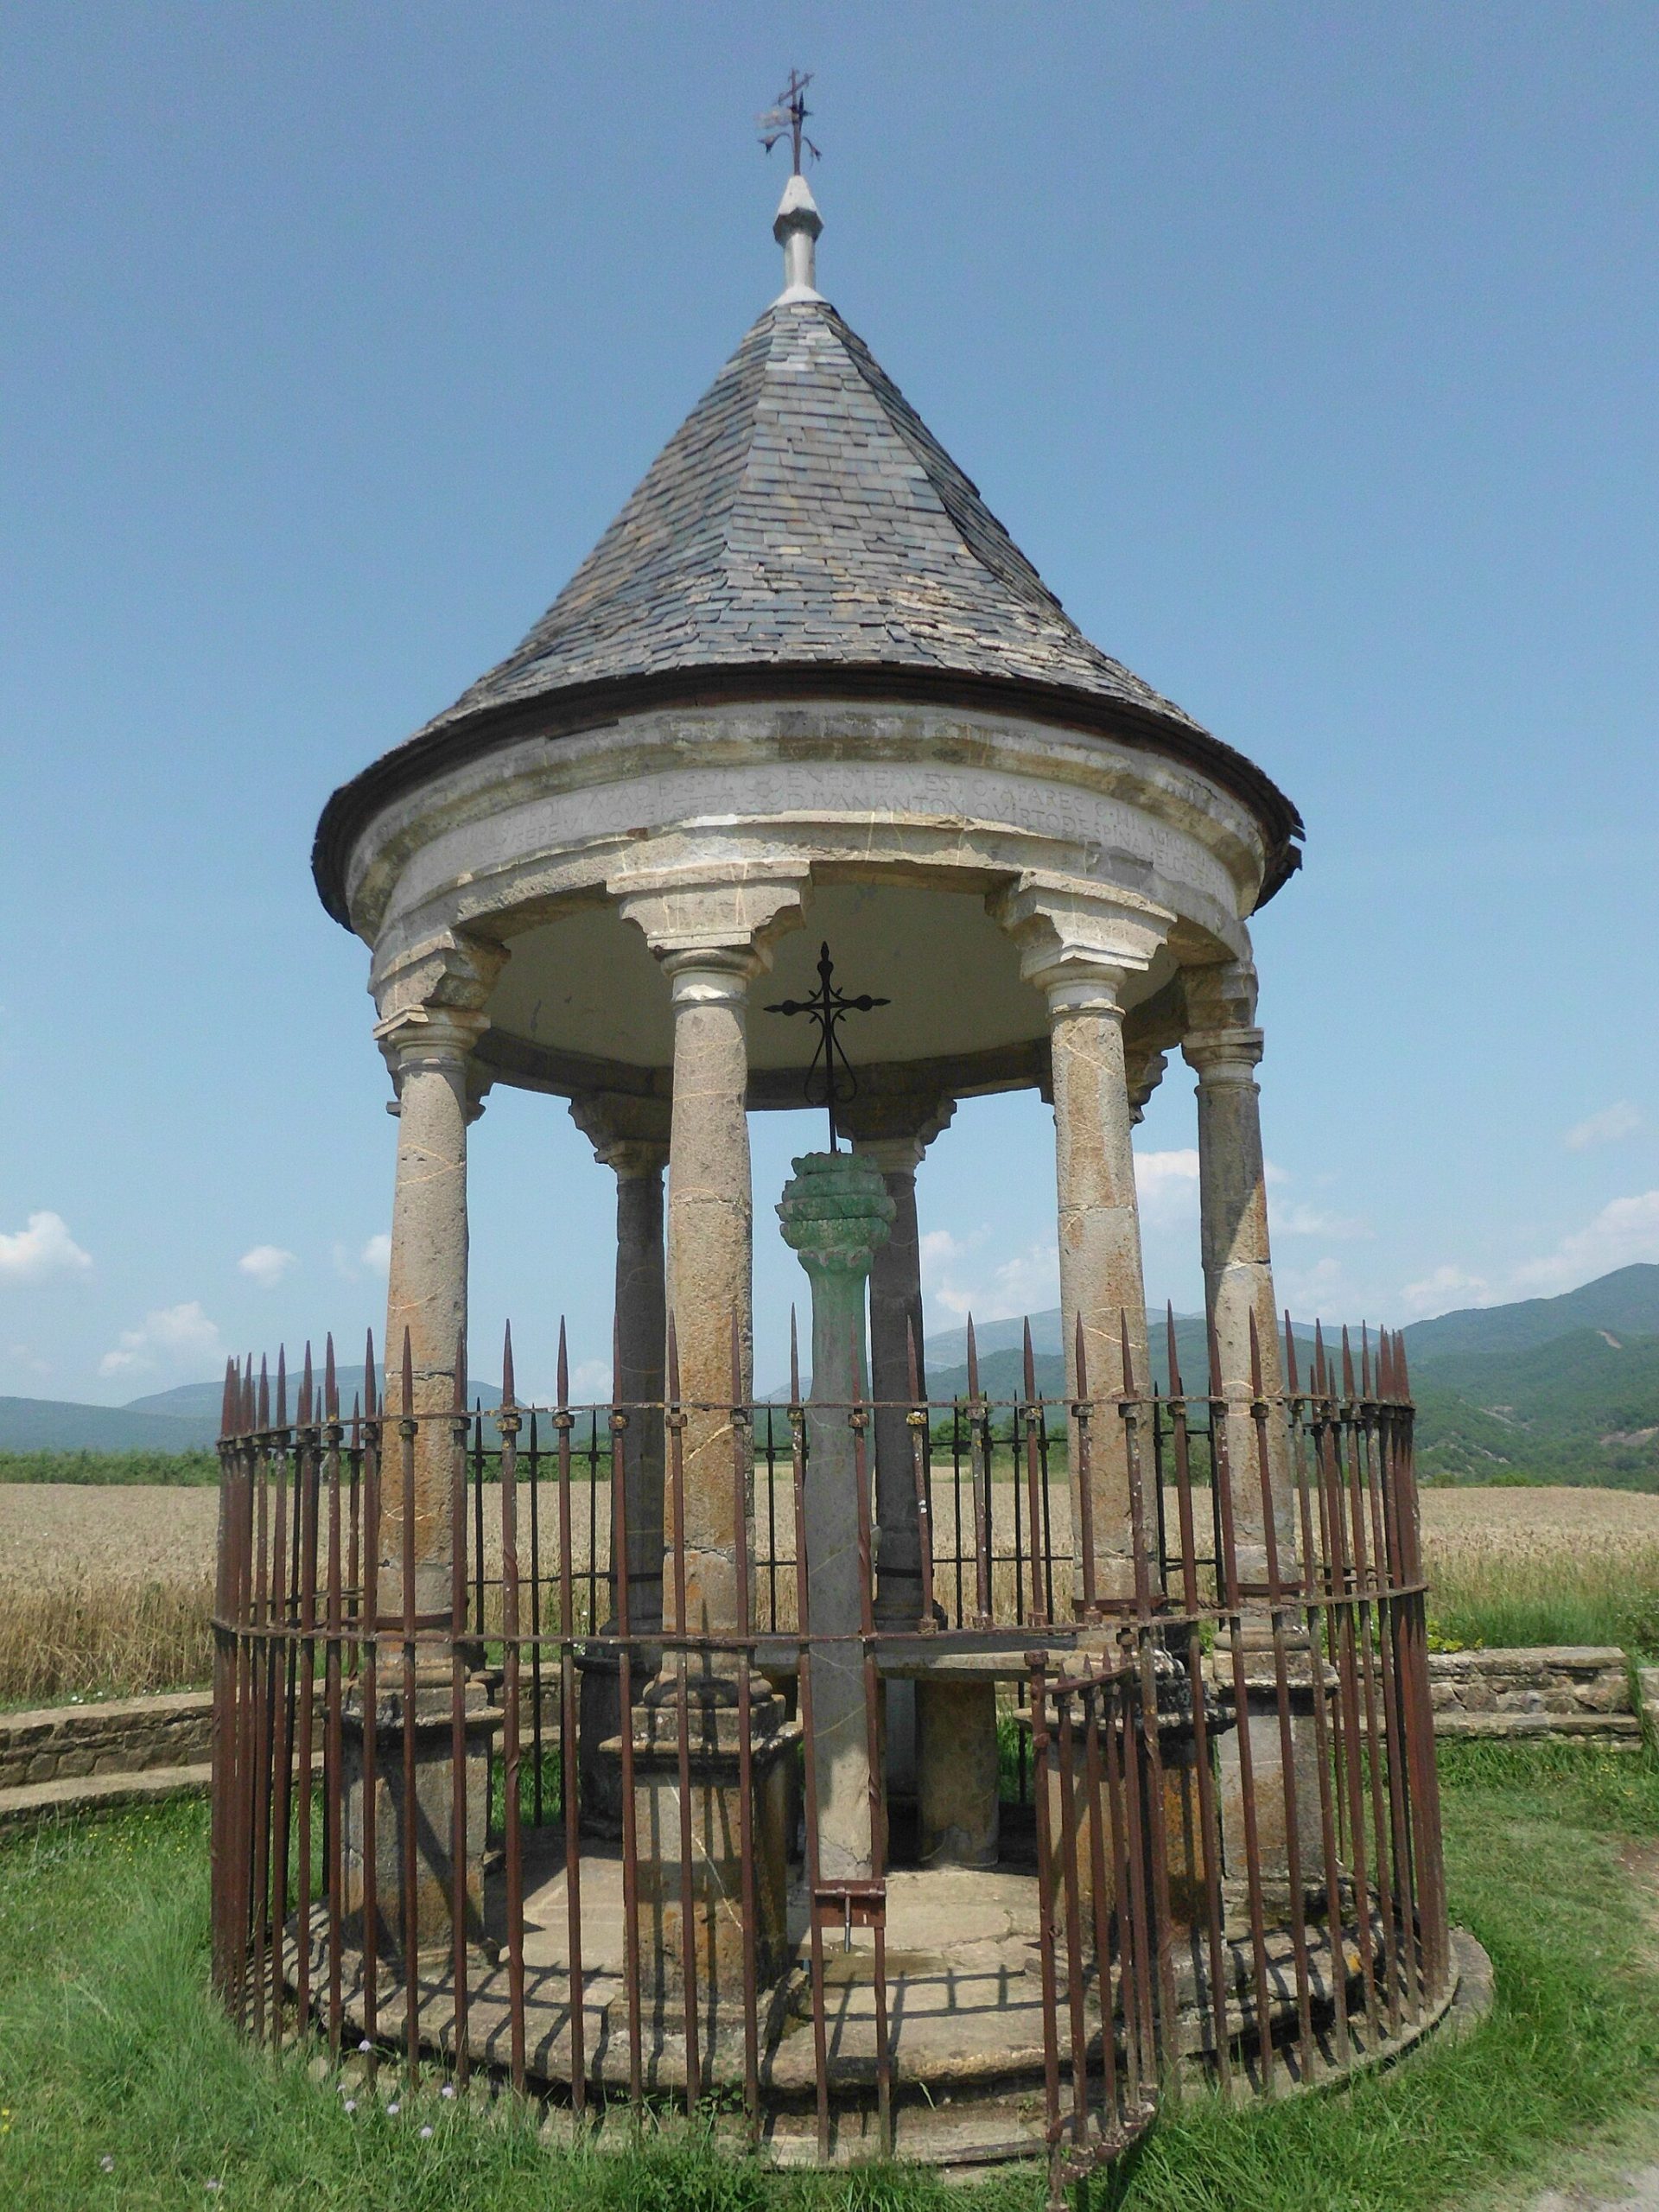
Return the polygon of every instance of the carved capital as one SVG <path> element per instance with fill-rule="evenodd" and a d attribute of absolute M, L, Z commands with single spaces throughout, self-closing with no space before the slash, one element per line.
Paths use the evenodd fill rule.
<path fill-rule="evenodd" d="M 1255 1023 L 1258 981 L 1253 962 L 1237 960 L 1183 969 L 1181 979 L 1185 1000 L 1187 1032 L 1251 1030 Z"/>
<path fill-rule="evenodd" d="M 1121 1014 L 1127 982 L 1147 970 L 1176 919 L 1172 912 L 1128 891 L 1106 891 L 1062 878 L 1048 879 L 1029 873 L 987 899 L 987 910 L 1015 939 L 1020 947 L 1022 977 L 1046 994 L 1052 1014 L 1082 1011 Z"/>
<path fill-rule="evenodd" d="M 371 986 L 381 1020 L 375 1033 L 391 1033 L 400 1017 L 417 1014 L 479 1014 L 508 956 L 505 946 L 456 931 L 444 931 L 402 951 L 383 965 L 378 963 Z M 480 1020 L 479 1033 L 489 1025 Z"/>
<path fill-rule="evenodd" d="M 673 977 L 688 972 L 730 976 L 745 985 L 770 967 L 775 940 L 800 924 L 810 885 L 799 863 L 743 862 L 729 874 L 678 869 L 617 876 L 607 885 L 623 918 L 640 928 L 652 952 Z"/>
<path fill-rule="evenodd" d="M 660 1173 L 668 1161 L 671 1109 L 667 1100 L 611 1093 L 588 1093 L 574 1096 L 569 1103 L 572 1119 L 594 1147 L 596 1159 L 622 1179 Z"/>
<path fill-rule="evenodd" d="M 1210 1030 L 1191 1033 L 1183 1040 L 1183 1055 L 1199 1077 L 1201 1086 L 1213 1086 L 1224 1084 L 1252 1084 L 1263 1052 L 1263 1032 L 1253 1027 Z"/>
<path fill-rule="evenodd" d="M 1126 1080 L 1132 1120 L 1137 1125 L 1144 1119 L 1144 1109 L 1161 1080 L 1166 1066 L 1167 1056 L 1164 1051 L 1150 1046 L 1130 1046 L 1126 1041 Z"/>
<path fill-rule="evenodd" d="M 931 1097 L 896 1093 L 860 1094 L 837 1110 L 837 1124 L 852 1140 L 858 1153 L 874 1160 L 884 1173 L 914 1173 L 929 1146 L 954 1117 L 957 1101 L 948 1095 Z"/>
<path fill-rule="evenodd" d="M 794 1173 L 777 1208 L 785 1239 L 798 1255 L 810 1274 L 861 1276 L 868 1274 L 874 1251 L 887 1241 L 896 1210 L 874 1162 L 863 1154 L 808 1154 L 792 1161 Z"/>

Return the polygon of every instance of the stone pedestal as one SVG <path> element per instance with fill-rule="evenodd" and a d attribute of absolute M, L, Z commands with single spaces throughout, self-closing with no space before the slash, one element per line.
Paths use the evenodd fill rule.
<path fill-rule="evenodd" d="M 944 1675 L 921 1679 L 914 1684 L 917 1726 L 917 1799 L 919 1863 L 924 1866 L 991 1867 L 998 1861 L 1000 1821 L 998 1738 L 995 1681 L 953 1679 Z"/>
<path fill-rule="evenodd" d="M 375 1741 L 373 1803 L 365 1799 L 364 1763 L 366 1717 L 359 1695 L 349 1693 L 341 1713 L 344 1754 L 345 1941 L 360 1947 L 364 1937 L 366 1858 L 373 1854 L 378 1955 L 382 1961 L 403 1960 L 407 1901 L 411 1883 L 415 1893 L 417 1957 L 447 1958 L 453 1955 L 454 1770 L 453 1764 L 451 1681 L 447 1669 L 417 1679 L 413 1707 L 415 1769 L 415 1856 L 411 1866 L 404 1856 L 406 1789 L 404 1701 L 402 1686 L 384 1687 L 399 1663 L 390 1651 L 382 1651 Z M 486 1827 L 490 1743 L 501 1715 L 489 1706 L 483 1684 L 474 1680 L 466 1690 L 466 1938 L 471 1944 L 483 1933 L 483 1866 Z"/>
<path fill-rule="evenodd" d="M 641 1976 L 648 1998 L 666 2004 L 683 1998 L 687 1955 L 694 1962 L 701 2011 L 710 2014 L 742 1995 L 745 1937 L 741 1835 L 743 1772 L 736 1707 L 700 1695 L 694 1681 L 685 1699 L 690 1853 L 683 1856 L 679 1690 L 671 1662 L 635 1709 L 632 1751 L 639 1860 L 637 1907 Z M 757 1681 L 750 1718 L 749 1776 L 753 1923 L 748 1932 L 761 1988 L 779 1978 L 788 1955 L 786 1914 L 793 1758 L 801 1729 L 787 1719 L 783 1700 Z M 620 1763 L 620 1740 L 605 1747 Z"/>
<path fill-rule="evenodd" d="M 819 1881 L 869 1879 L 881 1849 L 876 1826 L 880 1778 L 872 1777 L 864 1671 L 857 1636 L 874 1622 L 868 1562 L 861 1559 L 855 1441 L 848 1408 L 855 1397 L 864 1399 L 865 1286 L 874 1251 L 887 1234 L 894 1208 L 875 1164 L 857 1154 L 836 1153 L 799 1157 L 778 1210 L 785 1239 L 798 1252 L 811 1283 L 813 1384 L 808 1407 L 808 1452 L 803 1532 L 808 1573 L 808 1633 L 814 1640 L 810 1656 Z"/>
<path fill-rule="evenodd" d="M 1206 1920 L 1208 1860 L 1201 1812 L 1191 1682 L 1185 1669 L 1167 1654 L 1159 1651 L 1154 1661 L 1158 1711 L 1158 1768 L 1155 1772 L 1138 1717 L 1125 1726 L 1122 1710 L 1102 1701 L 1099 1732 L 1100 1796 L 1090 1792 L 1083 1700 L 1074 1699 L 1070 1830 L 1059 1754 L 1058 1724 L 1052 1721 L 1048 1765 L 1039 1779 L 1046 1794 L 1053 1854 L 1052 1879 L 1056 1911 L 1065 1910 L 1065 1852 L 1075 1850 L 1077 1890 L 1084 1943 L 1093 1948 L 1096 1820 L 1107 1912 L 1117 1905 L 1119 1849 L 1138 1855 L 1149 1910 L 1153 1901 L 1153 1815 L 1154 1786 L 1161 1809 L 1170 1920 L 1174 1928 L 1203 1929 Z M 1135 1762 L 1139 1823 L 1120 1838 L 1113 1821 L 1106 1735 L 1112 1726 L 1121 1730 L 1116 1752 L 1123 1819 L 1128 1820 L 1128 1767 Z M 1212 1694 L 1206 1700 L 1205 1715 L 1212 1752 L 1231 1735 L 1226 1714 Z M 1217 1845 L 1212 1836 L 1206 1847 L 1212 1857 Z"/>

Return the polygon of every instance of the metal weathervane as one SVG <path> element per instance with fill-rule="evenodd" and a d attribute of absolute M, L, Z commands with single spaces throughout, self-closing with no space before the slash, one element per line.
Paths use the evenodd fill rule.
<path fill-rule="evenodd" d="M 849 1103 L 858 1094 L 857 1078 L 843 1052 L 837 1033 L 840 1023 L 849 1011 L 866 1013 L 891 1003 L 888 999 L 865 994 L 854 997 L 844 994 L 833 983 L 833 964 L 827 944 L 823 943 L 817 964 L 819 988 L 808 1001 L 788 1000 L 766 1007 L 765 1011 L 786 1016 L 805 1014 L 818 1026 L 819 1040 L 804 1082 L 806 1104 L 825 1106 L 829 1118 L 830 1154 L 838 1152 L 836 1107 Z"/>
<path fill-rule="evenodd" d="M 810 111 L 804 102 L 804 90 L 812 79 L 812 73 L 802 73 L 791 68 L 789 83 L 778 96 L 776 105 L 756 118 L 761 128 L 761 143 L 768 154 L 784 137 L 791 138 L 793 174 L 802 174 L 803 148 L 816 160 L 822 160 L 820 149 L 804 132 L 804 123 Z"/>

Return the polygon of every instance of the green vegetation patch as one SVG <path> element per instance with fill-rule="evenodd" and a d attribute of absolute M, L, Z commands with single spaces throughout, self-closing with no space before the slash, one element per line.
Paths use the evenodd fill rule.
<path fill-rule="evenodd" d="M 181 1486 L 217 1485 L 220 1469 L 216 1452 L 207 1450 L 172 1452 L 140 1450 L 114 1452 L 37 1451 L 0 1452 L 0 1484 L 62 1484 L 85 1485 L 122 1485 L 156 1484 Z"/>
<path fill-rule="evenodd" d="M 513 2100 L 444 2099 L 435 2075 L 411 2098 L 386 2068 L 378 2090 L 317 2079 L 300 2063 L 274 2063 L 247 2048 L 218 2015 L 207 1990 L 206 1814 L 183 1805 L 98 1825 L 71 1825 L 0 1847 L 0 2171 L 10 2212 L 73 2206 L 348 2208 L 359 2212 L 763 2212 L 763 2208 L 857 2207 L 860 2212 L 1038 2212 L 1042 2179 L 1025 2168 L 964 2193 L 898 2169 L 836 2177 L 775 2177 L 680 2126 L 620 2157 L 550 2150 Z M 1641 1889 L 1623 1859 L 1659 1850 L 1659 1780 L 1647 1761 L 1559 1747 L 1457 1746 L 1443 1761 L 1453 1912 L 1486 1943 L 1498 1972 L 1498 2005 L 1469 2036 L 1438 2038 L 1405 2063 L 1337 2094 L 1230 2109 L 1206 2094 L 1170 2105 L 1134 2164 L 1094 2184 L 1091 2203 L 1142 2212 L 1427 2212 L 1492 2182 L 1541 2173 L 1560 2146 L 1650 2101 L 1659 2061 L 1659 1984 Z"/>

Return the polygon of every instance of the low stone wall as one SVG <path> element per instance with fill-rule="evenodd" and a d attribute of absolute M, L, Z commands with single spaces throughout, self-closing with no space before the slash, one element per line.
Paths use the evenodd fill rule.
<path fill-rule="evenodd" d="M 1612 1647 L 1564 1647 L 1431 1655 L 1429 1667 L 1437 1737 L 1576 1738 L 1636 1746 L 1643 1724 L 1631 1696 L 1629 1665 L 1623 1652 Z M 211 1693 L 200 1690 L 0 1714 L 0 1790 L 82 1778 L 199 1765 L 211 1755 Z M 1659 1729 L 1659 1669 L 1643 1671 L 1643 1695 Z M 557 1726 L 557 1702 L 543 1693 L 544 1726 Z M 531 1725 L 529 1682 L 525 1682 L 525 1728 Z"/>
<path fill-rule="evenodd" d="M 202 1691 L 150 1695 L 0 1714 L 0 1790 L 99 1776 L 194 1765 L 208 1760 L 211 1751 L 212 1693 Z"/>
<path fill-rule="evenodd" d="M 1583 1739 L 1634 1747 L 1641 1743 L 1642 1722 L 1633 1707 L 1629 1663 L 1623 1651 L 1612 1647 L 1557 1647 L 1433 1654 L 1428 1661 L 1437 1737 Z"/>

